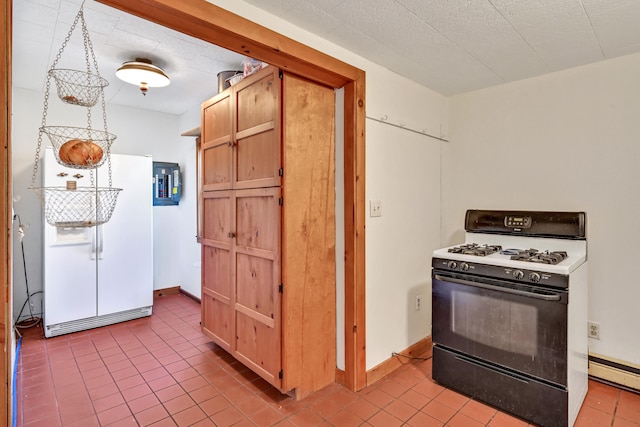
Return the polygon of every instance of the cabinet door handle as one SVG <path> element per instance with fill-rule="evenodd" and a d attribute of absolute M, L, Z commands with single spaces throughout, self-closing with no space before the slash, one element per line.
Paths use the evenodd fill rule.
<path fill-rule="evenodd" d="M 234 232 L 229 232 L 228 235 L 229 238 L 234 238 L 236 237 L 236 233 Z"/>

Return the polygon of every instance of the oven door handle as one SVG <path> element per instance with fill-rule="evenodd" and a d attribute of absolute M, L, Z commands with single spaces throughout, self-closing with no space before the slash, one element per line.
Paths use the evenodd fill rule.
<path fill-rule="evenodd" d="M 536 293 L 505 287 L 476 282 L 448 277 L 441 276 L 436 274 L 435 277 L 437 280 L 476 287 L 478 288 L 496 291 L 527 297 L 548 301 L 557 301 L 561 300 L 561 296 L 555 293 L 543 294 Z"/>

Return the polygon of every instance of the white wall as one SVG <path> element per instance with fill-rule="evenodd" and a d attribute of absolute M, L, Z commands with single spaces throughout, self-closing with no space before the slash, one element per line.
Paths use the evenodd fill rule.
<path fill-rule="evenodd" d="M 177 143 L 180 151 L 180 162 L 183 183 L 181 200 L 179 208 L 180 221 L 179 226 L 180 261 L 178 266 L 180 270 L 180 285 L 183 290 L 197 297 L 201 297 L 201 246 L 196 242 L 197 228 L 197 186 L 196 163 L 196 137 L 181 137 Z M 201 119 L 200 112 L 200 103 L 179 117 L 180 133 L 199 127 Z"/>
<path fill-rule="evenodd" d="M 439 135 L 445 131 L 443 112 L 446 105 L 443 97 L 378 67 L 368 66 L 367 78 L 366 177 L 366 201 L 376 200 L 382 202 L 382 217 L 370 217 L 367 211 L 366 230 L 366 254 L 367 370 L 391 357 L 391 352 L 399 352 L 431 334 L 431 306 L 430 253 L 440 245 L 440 154 L 442 142 L 407 129 Z M 378 122 L 382 118 L 397 125 L 405 125 L 406 130 Z M 422 309 L 415 311 L 415 299 L 419 294 L 422 300 Z"/>
<path fill-rule="evenodd" d="M 469 208 L 560 210 L 585 210 L 587 215 L 589 278 L 589 319 L 601 323 L 601 340 L 590 339 L 590 351 L 640 365 L 640 343 L 636 331 L 640 321 L 640 289 L 635 269 L 638 264 L 637 244 L 640 240 L 640 228 L 637 221 L 640 202 L 638 195 L 640 147 L 638 136 L 640 132 L 640 55 L 636 54 L 454 97 L 450 101 L 450 143 L 444 145 L 443 160 L 442 214 L 443 246 L 463 241 L 464 211 Z"/>
<path fill-rule="evenodd" d="M 430 334 L 430 253 L 440 244 L 439 227 L 439 158 L 440 142 L 405 130 L 367 120 L 366 135 L 366 197 L 383 201 L 383 215 L 379 218 L 366 218 L 366 312 L 367 344 L 366 367 L 370 369 L 392 356 L 392 352 L 401 351 Z M 238 0 L 208 0 L 212 3 L 366 71 L 366 95 L 367 115 L 376 119 L 386 116 L 389 122 L 438 135 L 446 130 L 446 100 L 443 96 L 409 81 L 344 49 Z M 425 296 L 423 309 L 418 312 L 414 310 L 413 299 L 418 292 Z M 344 349 L 344 342 L 338 342 L 338 368 Z M 344 328 L 343 319 L 338 319 L 338 332 Z M 337 189 L 336 197 L 343 198 L 343 189 Z"/>
<path fill-rule="evenodd" d="M 13 206 L 25 227 L 24 247 L 30 294 L 42 290 L 42 212 L 40 200 L 28 188 L 31 184 L 34 160 L 39 128 L 41 124 L 44 94 L 40 92 L 13 87 L 12 100 L 12 157 L 14 202 Z M 112 152 L 121 154 L 150 155 L 157 161 L 179 162 L 182 156 L 180 143 L 185 143 L 180 138 L 179 120 L 177 116 L 112 105 L 107 107 L 108 131 L 118 136 L 112 145 Z M 177 206 L 156 206 L 154 212 L 154 290 L 179 285 L 181 280 L 178 253 L 180 245 L 180 212 Z M 53 90 L 46 125 L 86 126 L 86 109 L 65 104 L 56 99 Z M 25 280 L 19 238 L 14 240 L 14 312 L 16 316 L 26 298 Z M 93 120 L 93 127 L 100 130 L 104 126 L 99 113 Z M 34 301 L 36 312 L 40 314 L 40 294 Z M 43 146 L 51 145 L 47 137 L 43 135 Z M 39 173 L 35 185 L 40 185 Z M 17 222 L 12 230 L 17 234 Z"/>

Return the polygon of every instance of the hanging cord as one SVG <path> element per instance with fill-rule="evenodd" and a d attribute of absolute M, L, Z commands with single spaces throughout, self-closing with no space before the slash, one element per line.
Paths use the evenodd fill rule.
<path fill-rule="evenodd" d="M 21 222 L 20 216 L 18 214 L 14 214 L 14 220 L 18 219 L 18 232 L 20 236 L 20 240 L 24 274 L 27 297 L 16 319 L 16 323 L 15 325 L 16 331 L 21 337 L 21 335 L 17 329 L 26 329 L 37 325 L 41 322 L 41 318 L 33 315 L 33 306 L 31 302 L 31 297 L 42 292 L 43 291 L 38 291 L 32 294 L 30 293 L 26 265 L 24 246 L 24 226 Z M 28 303 L 30 317 L 26 318 L 21 321 L 20 318 L 22 315 Z"/>
<path fill-rule="evenodd" d="M 403 357 L 411 360 L 415 360 L 424 361 L 428 360 L 432 358 L 432 355 L 422 357 L 416 356 L 407 355 L 395 352 L 392 352 L 392 356 L 397 357 Z"/>

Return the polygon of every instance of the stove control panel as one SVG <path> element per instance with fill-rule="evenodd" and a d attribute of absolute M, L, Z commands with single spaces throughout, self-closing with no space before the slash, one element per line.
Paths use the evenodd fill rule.
<path fill-rule="evenodd" d="M 495 279 L 506 280 L 524 283 L 532 285 L 536 284 L 551 287 L 565 289 L 569 287 L 569 276 L 561 274 L 541 272 L 540 271 L 512 268 L 488 264 L 465 262 L 461 262 L 434 257 L 432 260 L 432 267 L 436 270 L 449 271 L 485 277 Z"/>
<path fill-rule="evenodd" d="M 531 227 L 532 222 L 532 218 L 529 216 L 518 216 L 506 215 L 504 221 L 506 227 L 518 229 L 526 229 Z"/>

